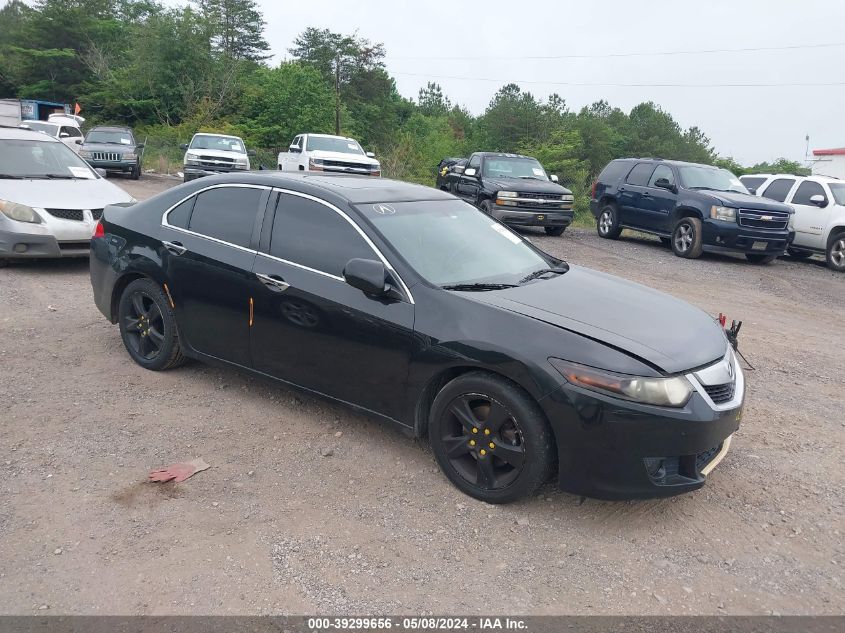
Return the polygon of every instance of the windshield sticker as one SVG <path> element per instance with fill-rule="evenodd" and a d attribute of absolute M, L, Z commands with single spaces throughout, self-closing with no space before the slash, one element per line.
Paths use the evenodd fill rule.
<path fill-rule="evenodd" d="M 491 228 L 506 238 L 510 241 L 515 244 L 520 244 L 521 239 L 503 226 L 498 224 L 490 224 Z"/>
<path fill-rule="evenodd" d="M 373 210 L 377 213 L 381 215 L 394 215 L 396 212 L 395 208 L 390 205 L 381 203 L 382 204 L 377 204 L 373 205 Z"/>
<path fill-rule="evenodd" d="M 131 144 L 131 140 L 128 138 L 120 138 L 120 143 L 125 145 L 129 145 Z"/>
<path fill-rule="evenodd" d="M 68 166 L 68 169 L 73 176 L 79 178 L 93 179 L 94 177 L 89 169 L 84 167 L 72 166 Z"/>
<path fill-rule="evenodd" d="M 535 176 L 544 176 L 544 172 L 543 169 L 539 168 L 532 168 L 532 170 Z"/>
<path fill-rule="evenodd" d="M 347 143 L 347 147 L 352 150 L 356 150 L 358 149 L 356 144 L 352 143 Z"/>

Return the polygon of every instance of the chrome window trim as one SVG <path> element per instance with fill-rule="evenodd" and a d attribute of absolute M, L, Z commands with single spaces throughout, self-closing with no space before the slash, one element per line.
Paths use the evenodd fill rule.
<path fill-rule="evenodd" d="M 338 276 L 316 269 L 274 256 L 267 253 L 259 252 L 256 255 L 269 259 L 293 266 L 297 268 L 318 274 L 340 282 L 345 283 L 345 278 Z"/>
<path fill-rule="evenodd" d="M 685 375 L 696 391 L 701 395 L 711 408 L 717 411 L 722 411 L 734 409 L 741 405 L 744 397 L 744 375 L 735 354 L 729 345 L 726 355 L 721 360 L 697 372 L 691 372 Z M 735 377 L 735 385 L 733 397 L 727 402 L 719 404 L 714 403 L 695 374 L 705 372 L 716 367 L 725 362 L 730 363 L 733 369 Z"/>
<path fill-rule="evenodd" d="M 364 240 L 371 249 L 378 257 L 389 271 L 398 279 L 404 293 L 411 305 L 416 305 L 413 296 L 402 278 L 379 249 L 370 238 L 352 218 L 342 210 L 334 205 L 322 199 L 310 194 L 274 187 L 273 190 L 281 194 L 286 194 L 308 199 L 323 205 L 334 211 L 347 221 L 353 228 Z M 273 259 L 307 270 L 314 272 L 345 282 L 343 278 L 324 271 L 317 270 L 303 265 L 263 253 L 258 254 L 265 255 Z"/>

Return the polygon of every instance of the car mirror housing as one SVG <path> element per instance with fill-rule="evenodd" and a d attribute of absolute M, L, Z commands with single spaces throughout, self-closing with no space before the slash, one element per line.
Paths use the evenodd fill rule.
<path fill-rule="evenodd" d="M 188 148 L 188 144 L 184 143 L 183 144 L 179 144 L 181 145 L 179 146 L 181 150 L 187 150 Z"/>
<path fill-rule="evenodd" d="M 256 150 L 254 149 L 251 149 L 247 150 L 247 155 L 250 156 L 256 156 L 257 154 Z"/>
<path fill-rule="evenodd" d="M 145 146 L 145 144 L 143 143 L 138 143 L 136 146 L 137 149 L 143 149 Z"/>
<path fill-rule="evenodd" d="M 810 197 L 810 202 L 815 205 L 819 207 L 823 207 L 827 206 L 827 202 L 826 197 L 820 194 L 816 194 Z"/>
<path fill-rule="evenodd" d="M 380 261 L 357 258 L 349 260 L 344 269 L 343 275 L 347 284 L 360 290 L 369 296 L 379 297 L 385 295 L 389 289 L 387 281 L 387 272 L 384 264 Z"/>
<path fill-rule="evenodd" d="M 559 183 L 559 179 L 558 176 L 553 174 L 553 175 L 550 176 L 550 180 L 555 183 Z"/>
<path fill-rule="evenodd" d="M 463 173 L 463 175 L 470 177 L 475 177 L 477 174 L 477 170 L 474 168 L 466 168 Z"/>
<path fill-rule="evenodd" d="M 369 152 L 366 152 L 366 156 L 370 158 L 375 158 L 375 153 L 371 151 L 367 151 Z"/>
<path fill-rule="evenodd" d="M 289 146 L 289 152 L 294 153 L 301 153 L 301 149 L 297 146 L 293 145 L 291 146 Z"/>
<path fill-rule="evenodd" d="M 655 181 L 654 186 L 660 188 L 666 189 L 674 192 L 674 185 L 666 178 L 660 178 Z"/>

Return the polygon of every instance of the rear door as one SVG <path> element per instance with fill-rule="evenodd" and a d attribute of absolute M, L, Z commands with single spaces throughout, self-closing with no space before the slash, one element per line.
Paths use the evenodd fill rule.
<path fill-rule="evenodd" d="M 373 299 L 344 282 L 343 269 L 351 258 L 384 260 L 351 217 L 336 207 L 311 196 L 290 192 L 277 192 L 271 200 L 261 246 L 254 267 L 254 275 L 265 285 L 255 293 L 254 320 L 251 330 L 251 345 L 255 368 L 269 375 L 397 419 L 401 419 L 413 333 L 414 307 L 410 296 L 400 301 Z"/>
<path fill-rule="evenodd" d="M 193 349 L 209 356 L 250 367 L 249 344 L 250 292 L 260 219 L 270 191 L 268 187 L 240 185 L 220 185 L 201 191 L 167 213 L 163 227 L 164 265 L 181 335 Z"/>
<path fill-rule="evenodd" d="M 648 210 L 643 208 L 644 204 L 643 195 L 650 195 L 647 185 L 655 168 L 655 164 L 642 162 L 636 164 L 619 187 L 618 196 L 620 220 L 623 224 L 634 227 L 645 227 L 645 217 Z"/>
<path fill-rule="evenodd" d="M 830 220 L 832 206 L 830 196 L 823 185 L 815 181 L 805 179 L 795 190 L 787 202 L 792 205 L 795 210 L 794 226 L 796 233 L 794 244 L 815 248 L 822 248 L 826 245 L 822 244 L 824 230 Z M 823 196 L 823 202 L 818 204 L 811 202 L 810 198 L 817 195 Z"/>

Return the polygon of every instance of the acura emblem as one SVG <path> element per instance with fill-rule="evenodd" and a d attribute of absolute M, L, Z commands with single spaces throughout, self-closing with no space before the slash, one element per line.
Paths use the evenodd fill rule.
<path fill-rule="evenodd" d="M 384 215 L 390 215 L 395 214 L 395 210 L 392 206 L 385 204 L 373 204 L 373 210 L 377 213 Z"/>

